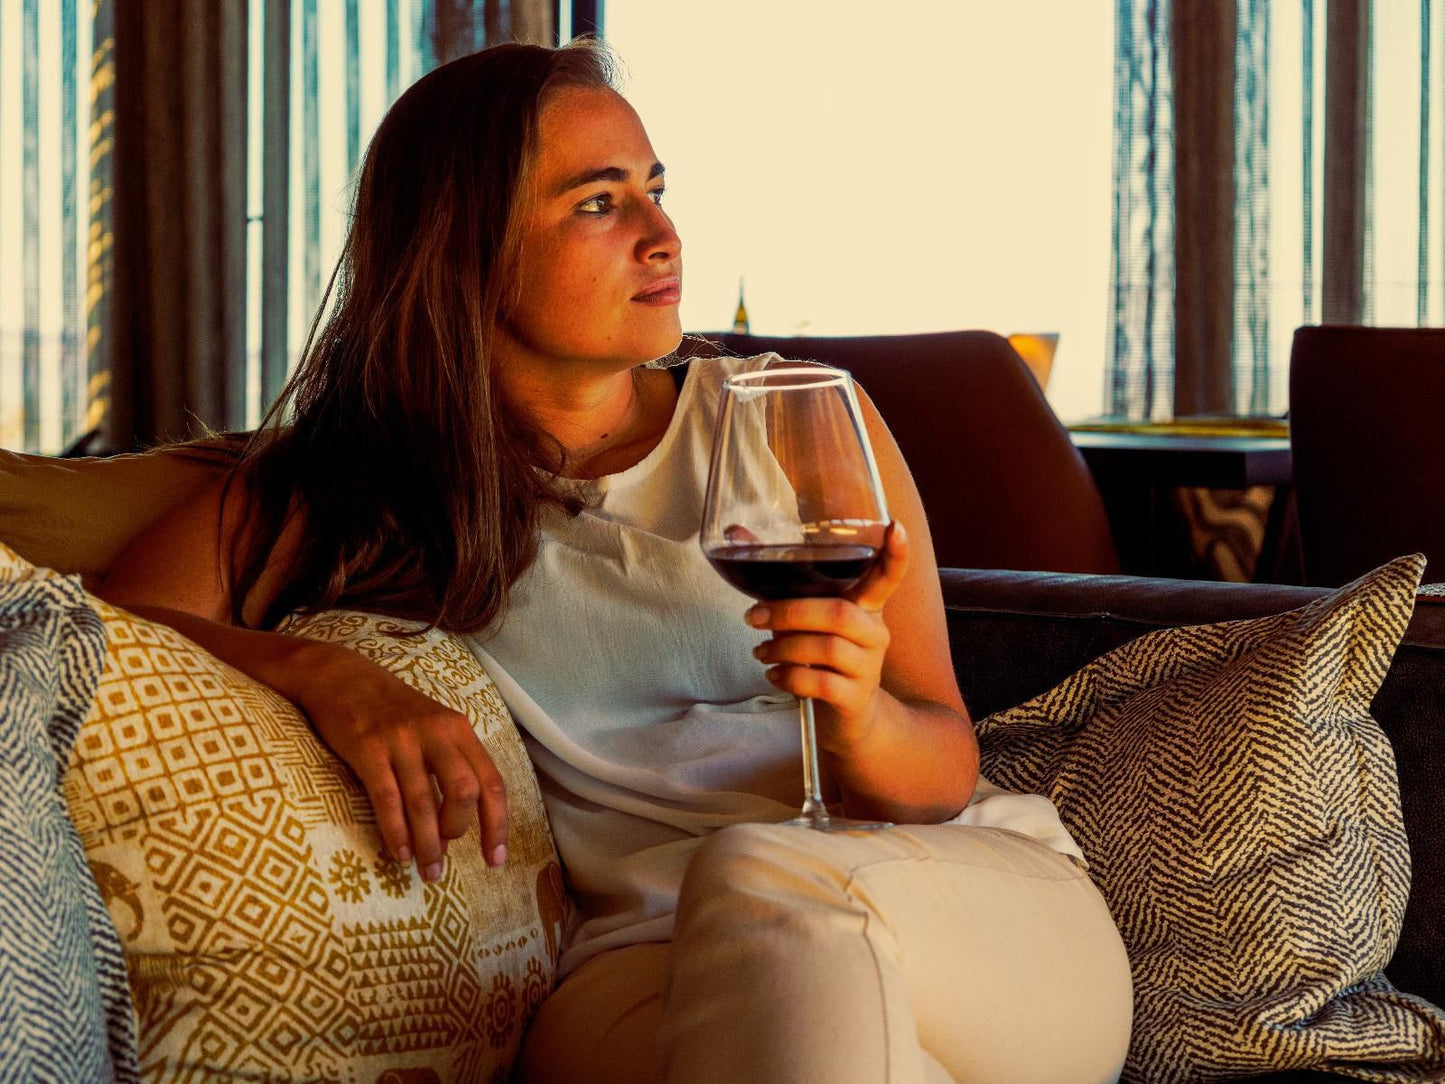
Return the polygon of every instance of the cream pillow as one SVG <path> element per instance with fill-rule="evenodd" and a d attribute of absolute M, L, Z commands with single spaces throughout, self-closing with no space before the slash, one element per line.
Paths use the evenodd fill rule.
<path fill-rule="evenodd" d="M 530 763 L 509 715 L 483 669 L 457 639 L 439 631 L 400 640 L 396 621 L 355 613 L 327 613 L 295 622 L 290 633 L 344 644 L 378 661 L 430 696 L 470 717 L 508 785 L 510 818 L 509 857 L 502 870 L 485 866 L 476 830 L 450 844 L 444 877 L 433 886 L 382 856 L 369 803 L 347 768 L 318 741 L 296 707 L 164 627 L 96 601 L 110 643 L 96 699 L 76 742 L 63 790 L 91 867 L 122 939 L 137 1013 L 141 1072 L 151 1082 L 233 1073 L 271 1080 L 338 1079 L 504 1080 L 515 1058 L 524 1026 L 552 985 L 564 904 L 560 871 Z"/>

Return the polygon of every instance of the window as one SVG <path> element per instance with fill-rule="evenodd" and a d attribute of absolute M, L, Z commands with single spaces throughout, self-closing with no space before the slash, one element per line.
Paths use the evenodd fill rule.
<path fill-rule="evenodd" d="M 427 71 L 425 0 L 388 0 L 376 3 L 353 0 L 292 0 L 290 38 L 289 240 L 287 265 L 288 369 L 295 366 L 344 241 L 360 159 L 377 125 L 397 95 Z M 255 425 L 268 403 L 263 403 L 260 378 L 262 279 L 261 252 L 264 114 L 264 3 L 254 0 L 250 3 L 248 192 L 251 210 L 248 243 L 248 422 Z"/>
<path fill-rule="evenodd" d="M 1396 0 L 1372 5 L 1370 191 L 1367 206 L 1366 300 L 1370 308 L 1365 322 L 1383 326 L 1405 326 L 1445 322 L 1445 228 L 1440 199 L 1442 171 L 1445 167 L 1445 115 L 1440 92 L 1445 83 L 1445 38 L 1429 29 L 1432 0 Z M 1421 41 L 1428 43 L 1422 56 Z"/>
<path fill-rule="evenodd" d="M 733 0 L 725 6 L 658 0 L 607 0 L 605 31 L 632 74 L 627 88 L 670 171 L 669 204 L 684 238 L 688 270 L 682 317 L 692 331 L 728 327 L 742 278 L 755 331 L 763 333 L 864 334 L 974 327 L 1062 334 L 1048 396 L 1065 421 L 1100 413 L 1108 348 L 1114 25 L 1118 5 L 1034 0 L 914 0 L 882 8 L 868 0 Z M 56 453 L 85 432 L 93 384 L 87 337 L 88 274 L 94 269 L 92 150 L 92 102 L 114 75 L 108 42 L 92 57 L 93 20 L 109 18 L 109 0 L 0 0 L 0 253 L 0 445 Z M 390 100 L 432 64 L 428 20 L 435 0 L 250 0 L 249 422 L 264 409 L 260 367 L 264 17 L 273 10 L 290 10 L 287 350 L 294 364 L 344 233 L 356 160 Z M 1280 4 L 1240 0 L 1246 48 L 1267 33 L 1265 107 L 1248 122 L 1265 135 L 1247 198 L 1263 208 L 1241 260 L 1261 267 L 1234 335 L 1235 372 L 1265 374 L 1270 412 L 1286 408 L 1288 345 L 1295 325 L 1321 319 L 1324 181 L 1325 0 Z M 1445 216 L 1438 207 L 1445 153 L 1440 87 L 1445 86 L 1445 37 L 1429 29 L 1433 0 L 1371 5 L 1371 115 L 1363 320 L 1381 325 L 1445 322 Z M 1256 409 L 1253 375 L 1236 387 L 1238 409 Z M 559 10 L 565 37 L 571 3 Z"/>
<path fill-rule="evenodd" d="M 91 5 L 73 0 L 0 0 L 0 254 L 0 418 L 0 447 L 58 453 L 84 430 L 86 419 L 86 278 L 89 237 L 89 146 L 91 74 Z"/>
<path fill-rule="evenodd" d="M 778 4 L 770 0 L 732 0 L 721 19 L 717 7 L 655 0 L 607 0 L 606 35 L 628 68 L 628 93 L 668 170 L 668 204 L 685 243 L 684 327 L 699 331 L 730 327 L 741 277 L 755 333 L 838 335 L 974 328 L 1061 334 L 1048 397 L 1065 420 L 1101 412 L 1109 261 L 1113 6 L 1033 0 L 1007 5 L 984 0 L 925 0 L 883 8 L 866 2 Z"/>

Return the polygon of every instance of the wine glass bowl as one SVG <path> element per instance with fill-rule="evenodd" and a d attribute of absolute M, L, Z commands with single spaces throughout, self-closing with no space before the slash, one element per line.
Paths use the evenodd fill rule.
<path fill-rule="evenodd" d="M 758 600 L 840 597 L 862 580 L 877 561 L 885 543 L 889 520 L 885 498 L 850 373 L 817 365 L 789 365 L 729 376 L 723 385 L 699 539 L 709 561 L 725 581 Z M 890 827 L 886 823 L 850 821 L 829 814 L 821 798 L 812 701 L 799 699 L 805 795 L 801 816 L 790 823 L 823 830 L 864 830 Z"/>

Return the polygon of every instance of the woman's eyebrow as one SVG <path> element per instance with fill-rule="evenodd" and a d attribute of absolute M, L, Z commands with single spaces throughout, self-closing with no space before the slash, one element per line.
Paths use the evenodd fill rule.
<path fill-rule="evenodd" d="M 587 170 L 566 179 L 555 188 L 554 195 L 560 196 L 576 188 L 599 182 L 626 182 L 631 176 L 629 171 L 620 167 L 613 166 Z M 654 161 L 648 172 L 646 179 L 650 180 L 661 175 L 666 171 L 661 161 Z"/>

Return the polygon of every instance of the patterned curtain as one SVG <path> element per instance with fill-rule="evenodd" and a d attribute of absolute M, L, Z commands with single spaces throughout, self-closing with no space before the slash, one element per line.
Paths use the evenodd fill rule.
<path fill-rule="evenodd" d="M 1174 169 L 1173 98 L 1169 32 L 1171 0 L 1118 0 L 1116 12 L 1114 139 L 1114 195 L 1110 281 L 1111 325 L 1107 345 L 1105 413 L 1139 420 L 1167 416 L 1172 397 L 1174 241 L 1173 188 Z"/>
<path fill-rule="evenodd" d="M 1438 72 L 1445 41 L 1432 33 L 1432 0 L 1230 0 L 1197 5 L 1182 0 L 1118 0 L 1115 54 L 1114 187 L 1106 413 L 1142 421 L 1202 410 L 1277 415 L 1286 409 L 1289 344 L 1295 327 L 1313 322 L 1420 324 L 1445 322 L 1445 257 L 1445 228 L 1431 204 L 1445 192 Z M 1210 73 L 1227 80 L 1227 98 L 1216 98 Z M 1232 138 L 1214 140 L 1209 126 L 1225 124 Z M 1234 44 L 1222 52 L 1225 32 Z"/>
<path fill-rule="evenodd" d="M 1107 414 L 1137 420 L 1161 420 L 1177 414 L 1267 412 L 1270 386 L 1269 133 L 1269 0 L 1200 5 L 1160 0 L 1120 0 L 1116 9 L 1113 220 L 1110 289 L 1111 313 L 1104 409 Z"/>
<path fill-rule="evenodd" d="M 111 9 L 114 62 L 114 128 L 110 192 L 100 219 L 111 235 L 113 277 L 102 286 L 110 294 L 106 332 L 110 385 L 101 423 L 108 446 L 119 449 L 199 435 L 206 426 L 230 430 L 244 425 L 247 129 L 247 0 L 99 0 Z"/>
<path fill-rule="evenodd" d="M 0 444 L 9 447 L 58 450 L 73 442 L 83 429 L 87 386 L 84 368 L 86 333 L 81 314 L 88 236 L 83 194 L 92 174 L 88 157 L 77 152 L 91 87 L 89 11 L 79 17 L 75 0 L 11 0 L 0 36 L 0 49 L 19 60 L 17 64 L 0 64 L 0 249 L 11 258 L 0 271 Z M 19 124 L 5 124 L 8 117 L 17 117 Z"/>
<path fill-rule="evenodd" d="M 9 271 L 0 268 L 0 446 L 53 453 L 69 448 L 120 450 L 217 428 L 251 425 L 285 380 L 336 257 L 352 177 L 372 127 L 404 87 L 439 62 L 500 40 L 554 41 L 555 0 L 248 0 L 6 0 L 0 45 L 21 62 L 0 65 L 0 250 L 19 254 Z"/>
<path fill-rule="evenodd" d="M 1271 413 L 1270 230 L 1269 111 L 1270 0 L 1238 0 L 1234 90 L 1235 144 L 1233 205 L 1235 228 L 1233 261 L 1234 301 L 1231 365 L 1233 398 L 1228 407 L 1242 415 L 1264 416 Z"/>

